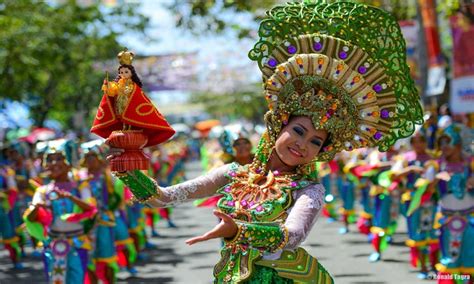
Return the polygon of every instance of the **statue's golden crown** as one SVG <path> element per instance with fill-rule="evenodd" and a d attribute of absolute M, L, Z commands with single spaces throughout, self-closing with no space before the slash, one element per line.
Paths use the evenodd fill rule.
<path fill-rule="evenodd" d="M 121 65 L 131 65 L 133 60 L 134 54 L 133 52 L 128 51 L 128 50 L 126 47 L 125 50 L 120 52 L 117 56 Z"/>

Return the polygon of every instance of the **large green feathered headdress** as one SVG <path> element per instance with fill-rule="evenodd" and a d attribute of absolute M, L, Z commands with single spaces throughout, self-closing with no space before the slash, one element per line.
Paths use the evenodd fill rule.
<path fill-rule="evenodd" d="M 316 159 L 320 161 L 331 160 L 337 152 L 364 147 L 375 147 L 384 152 L 399 139 L 410 136 L 415 131 L 415 124 L 422 124 L 423 120 L 419 98 L 406 61 L 405 42 L 396 19 L 383 10 L 362 4 L 347 2 L 327 3 L 321 0 L 313 2 L 291 3 L 281 6 L 277 6 L 267 12 L 267 16 L 261 23 L 258 33 L 259 39 L 249 54 L 250 59 L 256 61 L 262 73 L 264 85 L 264 93 L 269 105 L 269 110 L 265 117 L 268 132 L 266 144 L 273 145 L 283 126 L 292 115 L 305 115 L 311 118 L 315 128 L 327 130 L 330 134 L 330 143 Z"/>

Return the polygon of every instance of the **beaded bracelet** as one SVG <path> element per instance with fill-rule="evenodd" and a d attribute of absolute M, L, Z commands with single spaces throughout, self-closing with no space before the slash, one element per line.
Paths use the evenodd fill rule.
<path fill-rule="evenodd" d="M 145 174 L 138 170 L 130 171 L 124 173 L 115 173 L 113 174 L 126 184 L 130 189 L 134 196 L 135 200 L 141 203 L 145 203 L 155 198 L 159 198 L 161 194 L 160 189 L 156 181 L 152 179 Z"/>

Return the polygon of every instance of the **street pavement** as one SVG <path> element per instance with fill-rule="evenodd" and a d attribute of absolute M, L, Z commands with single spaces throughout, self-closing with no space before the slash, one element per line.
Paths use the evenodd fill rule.
<path fill-rule="evenodd" d="M 218 261 L 220 240 L 212 240 L 190 246 L 185 244 L 184 240 L 203 233 L 212 228 L 218 221 L 210 208 L 197 208 L 190 204 L 184 204 L 175 208 L 172 217 L 178 228 L 168 228 L 166 222 L 160 221 L 157 225 L 158 231 L 161 236 L 148 240 L 158 248 L 146 250 L 147 260 L 140 260 L 137 264 L 138 276 L 132 277 L 126 272 L 119 273 L 119 283 L 212 283 L 212 271 L 214 264 Z M 383 255 L 381 261 L 377 263 L 369 263 L 368 258 L 371 251 L 371 246 L 368 242 L 366 236 L 357 233 L 355 225 L 351 227 L 352 231 L 345 235 L 339 235 L 338 231 L 341 225 L 339 222 L 328 223 L 325 218 L 320 218 L 303 245 L 310 253 L 318 259 L 333 276 L 336 283 L 403 283 L 434 283 L 434 281 L 423 281 L 417 279 L 417 272 L 409 266 L 409 250 L 404 244 L 406 237 L 405 222 L 400 218 L 400 224 L 391 244 Z M 6 250 L 2 249 L 0 253 L 0 284 L 13 283 L 44 283 L 42 263 L 41 259 L 26 256 L 24 264 L 25 268 L 19 271 L 12 269 Z M 199 162 L 187 163 L 187 177 L 191 178 L 200 174 Z M 30 254 L 31 250 L 27 249 L 25 253 Z"/>

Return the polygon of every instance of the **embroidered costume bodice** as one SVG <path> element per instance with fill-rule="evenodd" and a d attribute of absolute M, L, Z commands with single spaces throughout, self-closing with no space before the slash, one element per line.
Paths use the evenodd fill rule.
<path fill-rule="evenodd" d="M 57 198 L 57 193 L 54 192 L 54 189 L 58 188 L 69 192 L 78 198 L 85 199 L 90 197 L 90 193 L 87 189 L 80 191 L 77 184 L 75 182 L 59 183 L 51 182 L 49 184 L 39 188 L 33 198 L 33 204 L 41 203 L 51 207 L 53 219 L 51 226 L 49 228 L 50 232 L 67 234 L 73 232 L 82 232 L 83 226 L 81 223 L 64 221 L 63 218 L 66 214 L 70 214 L 74 213 L 74 204 L 69 198 Z"/>
<path fill-rule="evenodd" d="M 244 238 L 241 242 L 229 243 L 221 250 L 221 260 L 214 269 L 214 275 L 219 282 L 237 282 L 247 279 L 251 274 L 254 268 L 255 262 L 262 258 L 267 259 L 278 259 L 284 249 L 295 249 L 302 242 L 313 225 L 317 216 L 298 216 L 310 220 L 307 224 L 300 226 L 292 222 L 300 223 L 295 220 L 289 219 L 291 209 L 295 204 L 295 200 L 300 198 L 300 204 L 305 203 L 306 209 L 312 209 L 316 215 L 322 206 L 325 192 L 323 187 L 318 184 L 311 184 L 307 181 L 297 180 L 295 176 L 281 176 L 277 173 L 270 172 L 266 174 L 255 173 L 247 166 L 240 166 L 236 163 L 232 163 L 227 174 L 231 182 L 217 191 L 223 195 L 217 205 L 220 210 L 230 215 L 246 231 L 241 234 Z M 307 198 L 297 194 L 298 190 L 302 190 L 306 188 L 309 201 L 303 202 Z M 300 228 L 290 231 L 288 225 L 291 229 L 293 224 Z M 276 229 L 271 231 L 272 225 Z M 277 228 L 280 224 L 283 228 Z M 279 234 L 283 230 L 283 235 Z"/>
<path fill-rule="evenodd" d="M 317 218 L 324 203 L 324 187 L 320 184 L 312 184 L 308 183 L 305 187 L 298 187 L 298 190 L 292 190 L 291 195 L 293 202 L 285 211 L 289 214 L 286 218 L 286 224 L 289 225 L 289 240 L 287 246 L 293 249 L 303 241 L 306 237 Z M 218 194 L 218 190 L 225 191 L 225 187 L 229 182 L 231 177 L 229 173 L 235 168 L 235 164 L 228 164 L 215 169 L 204 175 L 194 179 L 172 186 L 161 188 L 162 196 L 158 199 L 154 199 L 148 202 L 151 205 L 158 207 L 170 207 L 188 201 L 211 196 Z"/>

